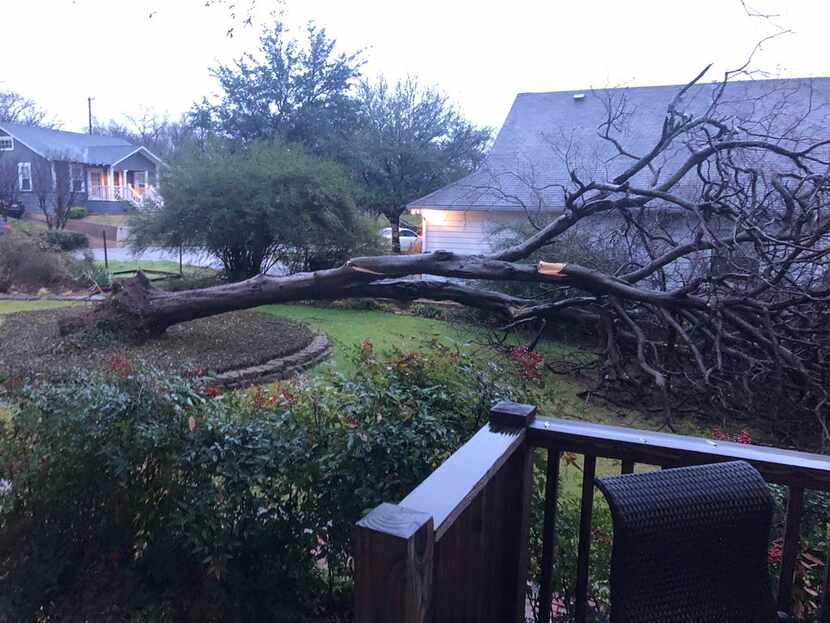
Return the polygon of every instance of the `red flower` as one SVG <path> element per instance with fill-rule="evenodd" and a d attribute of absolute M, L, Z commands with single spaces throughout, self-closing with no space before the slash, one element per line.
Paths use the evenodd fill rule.
<path fill-rule="evenodd" d="M 258 386 L 253 397 L 254 407 L 258 409 L 263 408 L 266 404 L 267 399 L 261 386 Z"/>
<path fill-rule="evenodd" d="M 211 384 L 206 387 L 203 391 L 204 395 L 209 398 L 217 398 L 221 393 L 219 389 L 216 385 Z"/>
<path fill-rule="evenodd" d="M 540 354 L 534 351 L 530 351 L 526 346 L 517 346 L 511 350 L 510 358 L 518 370 L 520 376 L 528 380 L 541 378 L 541 370 L 544 365 L 544 357 Z"/>
<path fill-rule="evenodd" d="M 782 561 L 783 557 L 783 544 L 779 541 L 775 541 L 769 546 L 768 553 L 768 560 L 769 564 L 774 565 L 780 565 Z"/>
<path fill-rule="evenodd" d="M 126 378 L 133 374 L 135 370 L 129 359 L 125 356 L 119 353 L 115 353 L 111 355 L 109 362 L 109 367 L 111 371 L 120 376 Z"/>
<path fill-rule="evenodd" d="M 717 440 L 726 441 L 731 440 L 728 434 L 722 431 L 719 427 L 715 427 L 712 431 L 713 438 Z"/>
<path fill-rule="evenodd" d="M 294 404 L 297 400 L 297 396 L 285 388 L 282 392 L 282 398 L 285 403 L 289 405 Z"/>

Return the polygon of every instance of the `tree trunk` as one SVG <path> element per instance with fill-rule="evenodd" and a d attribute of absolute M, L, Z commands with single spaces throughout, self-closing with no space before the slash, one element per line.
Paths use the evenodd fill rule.
<path fill-rule="evenodd" d="M 549 268 L 512 264 L 480 257 L 461 256 L 448 252 L 436 252 L 428 254 L 356 258 L 337 268 L 277 277 L 261 274 L 248 280 L 204 289 L 170 292 L 155 288 L 141 272 L 133 279 L 115 285 L 111 296 L 85 315 L 64 321 L 60 328 L 62 335 L 93 326 L 142 339 L 158 335 L 174 324 L 231 311 L 247 309 L 263 305 L 303 300 L 329 300 L 359 297 L 377 297 L 409 301 L 420 298 L 453 301 L 494 312 L 510 320 L 546 313 L 559 314 L 558 308 L 531 300 L 460 284 L 454 281 L 409 277 L 417 275 L 505 280 L 556 282 L 602 280 L 601 274 L 576 266 L 566 272 L 564 265 L 552 272 Z M 621 283 L 617 284 L 621 296 L 637 291 Z M 574 314 L 577 310 L 569 309 L 567 313 Z"/>
<path fill-rule="evenodd" d="M 392 252 L 396 254 L 401 254 L 400 239 L 400 214 L 397 213 L 388 217 L 391 225 Z"/>

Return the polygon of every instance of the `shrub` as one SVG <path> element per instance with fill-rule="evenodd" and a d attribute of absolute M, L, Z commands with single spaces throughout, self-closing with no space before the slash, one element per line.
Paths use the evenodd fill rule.
<path fill-rule="evenodd" d="M 42 233 L 42 239 L 48 245 L 54 248 L 64 251 L 71 251 L 88 247 L 88 240 L 85 234 L 78 232 L 63 230 L 50 230 Z"/>
<path fill-rule="evenodd" d="M 76 206 L 69 209 L 68 214 L 68 219 L 82 219 L 88 216 L 89 212 L 87 208 L 81 207 Z"/>
<path fill-rule="evenodd" d="M 300 146 L 274 141 L 254 141 L 243 146 L 232 141 L 216 139 L 181 151 L 164 186 L 164 206 L 158 209 L 140 210 L 131 217 L 131 244 L 139 250 L 152 246 L 178 247 L 183 244 L 203 248 L 221 260 L 228 279 L 233 281 L 251 277 L 278 264 L 290 271 L 320 269 L 342 264 L 349 256 L 370 254 L 376 250 L 377 236 L 372 232 L 373 222 L 358 210 L 352 196 L 356 183 L 341 166 L 334 162 L 319 159 Z"/>
<path fill-rule="evenodd" d="M 39 244 L 37 240 L 25 235 L 11 232 L 0 237 L 0 291 L 6 291 L 12 286 L 23 288 L 35 288 L 48 287 L 59 283 L 69 278 L 65 260 L 60 254 L 53 252 Z"/>
<path fill-rule="evenodd" d="M 368 341 L 355 354 L 358 372 L 348 378 L 332 372 L 307 380 L 244 393 L 224 393 L 212 386 L 197 387 L 182 379 L 165 379 L 153 371 L 142 372 L 126 357 L 114 357 L 105 376 L 80 375 L 67 383 L 24 389 L 12 424 L 0 424 L 0 478 L 8 483 L 0 492 L 0 621 L 97 620 L 164 621 L 265 621 L 350 620 L 350 534 L 355 521 L 378 502 L 399 499 L 423 479 L 483 422 L 493 398 L 510 396 L 496 368 L 478 365 L 463 353 L 437 345 L 427 353 L 378 354 Z"/>
<path fill-rule="evenodd" d="M 73 262 L 71 269 L 71 273 L 76 280 L 86 285 L 94 284 L 100 288 L 105 288 L 111 285 L 112 281 L 112 276 L 108 269 L 95 261 L 93 256 L 89 251 L 85 251 L 83 259 Z"/>

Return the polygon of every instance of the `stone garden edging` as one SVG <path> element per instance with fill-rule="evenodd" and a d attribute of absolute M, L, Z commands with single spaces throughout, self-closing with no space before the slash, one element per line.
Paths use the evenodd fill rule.
<path fill-rule="evenodd" d="M 327 336 L 323 333 L 317 333 L 308 345 L 295 353 L 270 360 L 262 364 L 224 372 L 210 378 L 211 383 L 230 389 L 235 389 L 285 379 L 295 375 L 320 363 L 330 355 L 333 348 Z"/>

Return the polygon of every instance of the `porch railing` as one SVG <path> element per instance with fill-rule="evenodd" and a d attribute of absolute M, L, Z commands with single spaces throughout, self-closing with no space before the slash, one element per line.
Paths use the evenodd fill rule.
<path fill-rule="evenodd" d="M 88 200 L 111 201 L 127 201 L 136 205 L 140 204 L 142 199 L 141 195 L 130 186 L 90 186 L 88 196 Z"/>
<path fill-rule="evenodd" d="M 522 622 L 526 613 L 525 589 L 528 566 L 528 537 L 533 455 L 537 448 L 546 452 L 546 476 L 540 578 L 530 578 L 538 585 L 540 621 L 547 623 L 551 616 L 558 488 L 562 452 L 582 454 L 583 473 L 575 593 L 575 620 L 584 623 L 588 612 L 589 559 L 594 489 L 593 482 L 598 458 L 620 459 L 622 473 L 632 473 L 637 463 L 667 468 L 735 460 L 747 460 L 770 482 L 788 487 L 782 562 L 777 597 L 779 610 L 789 612 L 799 547 L 801 519 L 805 490 L 830 490 L 830 460 L 828 456 L 552 418 L 536 418 L 533 406 L 501 403 L 492 409 L 490 423 L 478 432 L 399 504 L 383 504 L 368 514 L 355 527 L 353 539 L 355 570 L 355 623 L 406 622 Z M 830 576 L 825 569 L 821 622 L 830 621 Z"/>

